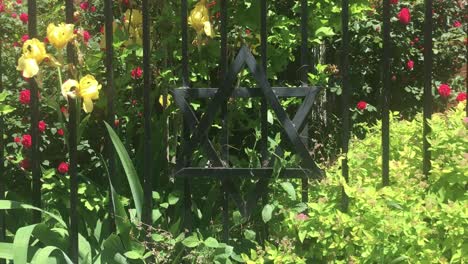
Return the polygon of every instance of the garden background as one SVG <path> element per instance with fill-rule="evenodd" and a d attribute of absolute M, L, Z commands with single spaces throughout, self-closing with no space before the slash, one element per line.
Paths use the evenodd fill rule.
<path fill-rule="evenodd" d="M 381 1 L 361 0 L 350 2 L 350 22 L 349 79 L 352 90 L 350 107 L 352 134 L 348 156 L 349 182 L 341 177 L 343 91 L 341 2 L 326 0 L 308 0 L 307 85 L 325 87 L 317 97 L 307 126 L 309 133 L 304 139 L 311 148 L 311 155 L 327 175 L 320 180 L 309 180 L 307 203 L 300 201 L 301 181 L 278 178 L 283 167 L 300 167 L 299 158 L 282 136 L 280 123 L 272 110 L 268 110 L 268 153 L 274 153 L 277 146 L 285 148 L 284 156 L 275 156 L 275 171 L 266 196 L 247 219 L 230 201 L 229 220 L 229 240 L 222 241 L 223 189 L 221 181 L 202 178 L 193 180 L 190 213 L 194 227 L 188 230 L 184 213 L 184 182 L 174 177 L 181 140 L 184 136 L 182 115 L 169 91 L 182 86 L 181 1 L 153 1 L 150 10 L 150 62 L 151 90 L 148 97 L 144 89 L 142 1 L 131 0 L 113 1 L 113 59 L 114 109 L 109 110 L 106 92 L 106 39 L 103 1 L 74 1 L 73 25 L 65 25 L 65 2 L 56 0 L 37 1 L 37 39 L 28 35 L 28 4 L 26 0 L 0 0 L 1 74 L 0 113 L 4 122 L 0 129 L 2 153 L 1 186 L 4 200 L 0 201 L 1 227 L 5 235 L 0 242 L 0 258 L 17 263 L 73 263 L 69 256 L 70 178 L 70 113 L 76 113 L 78 196 L 79 263 L 464 263 L 468 254 L 466 235 L 468 208 L 466 202 L 468 159 L 468 120 L 466 115 L 467 1 L 436 0 L 433 4 L 433 60 L 432 83 L 434 111 L 429 138 L 433 166 L 428 179 L 422 171 L 424 57 L 424 1 L 390 0 L 391 11 L 390 174 L 390 186 L 382 186 L 381 130 L 383 22 Z M 304 67 L 301 63 L 301 6 L 299 1 L 268 1 L 267 76 L 272 86 L 289 87 L 305 85 L 301 78 Z M 221 1 L 190 1 L 188 5 L 189 87 L 220 87 Z M 262 126 L 259 120 L 260 99 L 237 99 L 228 101 L 229 145 L 216 144 L 216 149 L 228 148 L 230 167 L 262 167 Z M 261 52 L 260 1 L 228 1 L 227 58 L 231 62 L 244 44 L 259 61 Z M 145 152 L 145 98 L 151 106 L 152 152 L 152 223 L 143 225 L 141 211 Z M 31 79 L 38 85 L 38 123 L 41 181 L 40 204 L 32 191 Z M 217 118 L 207 133 L 217 143 L 223 140 L 223 119 Z M 242 70 L 236 81 L 236 87 L 255 87 L 256 83 L 247 70 Z M 301 103 L 301 99 L 289 98 L 280 102 L 291 117 Z M 211 167 L 201 148 L 193 152 L 192 165 Z M 208 99 L 190 101 L 200 118 L 208 108 Z M 34 210 L 29 204 L 40 205 L 43 212 L 40 224 L 33 224 Z M 252 191 L 256 179 L 237 180 L 244 192 Z M 108 150 L 116 149 L 115 171 L 109 171 Z M 74 47 L 74 61 L 69 60 L 66 45 Z M 349 207 L 343 211 L 342 195 L 349 197 Z M 69 96 L 79 103 L 70 110 Z"/>

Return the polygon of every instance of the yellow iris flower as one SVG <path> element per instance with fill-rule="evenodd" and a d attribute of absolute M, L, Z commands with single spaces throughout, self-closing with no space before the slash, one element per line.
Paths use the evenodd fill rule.
<path fill-rule="evenodd" d="M 93 75 L 87 75 L 81 78 L 79 82 L 75 80 L 68 80 L 64 83 L 63 83 L 61 88 L 63 97 L 64 96 L 67 100 L 69 95 L 74 96 L 80 96 L 83 100 L 83 110 L 87 113 L 93 112 L 93 100 L 99 99 L 99 92 L 102 87 L 97 81 Z"/>
<path fill-rule="evenodd" d="M 93 111 L 93 100 L 95 100 L 99 99 L 99 92 L 102 87 L 97 81 L 94 76 L 90 75 L 87 75 L 80 79 L 79 86 L 77 92 L 79 96 L 83 99 L 83 110 L 87 113 L 89 113 Z"/>
<path fill-rule="evenodd" d="M 25 41 L 22 48 L 23 52 L 22 56 L 18 60 L 17 70 L 22 71 L 23 73 L 23 77 L 27 78 L 31 78 L 38 74 L 39 70 L 39 64 L 45 59 L 50 57 L 46 52 L 45 46 L 42 42 L 35 38 Z"/>
<path fill-rule="evenodd" d="M 125 23 L 129 23 L 130 21 L 131 26 L 136 27 L 137 27 L 143 24 L 143 20 L 142 13 L 140 10 L 136 9 L 127 9 L 127 10 L 125 13 Z"/>
<path fill-rule="evenodd" d="M 62 23 L 57 26 L 52 23 L 48 25 L 47 30 L 47 37 L 50 43 L 53 45 L 58 49 L 63 49 L 74 37 L 75 36 L 74 31 L 74 25 L 72 24 L 66 24 Z"/>
<path fill-rule="evenodd" d="M 199 0 L 201 1 L 197 3 L 194 8 L 191 12 L 189 17 L 188 18 L 188 24 L 196 31 L 198 36 L 202 35 L 201 34 L 205 33 L 206 36 L 211 37 L 213 36 L 212 28 L 211 24 L 209 20 L 209 14 L 208 9 L 206 6 L 206 0 Z"/>

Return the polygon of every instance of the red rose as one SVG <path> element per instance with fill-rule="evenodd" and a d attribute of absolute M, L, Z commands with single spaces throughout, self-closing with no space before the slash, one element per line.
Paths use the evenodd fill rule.
<path fill-rule="evenodd" d="M 39 120 L 38 127 L 39 131 L 42 133 L 46 130 L 47 126 L 47 125 L 42 119 L 40 122 Z"/>
<path fill-rule="evenodd" d="M 462 26 L 461 22 L 459 21 L 454 21 L 453 26 L 457 28 Z"/>
<path fill-rule="evenodd" d="M 413 70 L 414 66 L 414 61 L 410 60 L 406 63 L 408 64 L 406 65 L 408 70 Z"/>
<path fill-rule="evenodd" d="M 450 96 L 451 90 L 450 86 L 446 84 L 441 84 L 438 89 L 438 91 L 440 96 L 445 98 Z"/>
<path fill-rule="evenodd" d="M 82 32 L 83 39 L 86 44 L 87 44 L 91 37 L 90 33 L 88 31 L 84 30 Z"/>
<path fill-rule="evenodd" d="M 24 42 L 28 40 L 29 39 L 29 35 L 26 34 L 21 37 L 22 42 Z"/>
<path fill-rule="evenodd" d="M 390 3 L 393 4 L 398 4 L 399 1 L 397 0 L 390 0 Z"/>
<path fill-rule="evenodd" d="M 16 0 L 16 2 L 18 5 L 22 4 L 22 0 Z"/>
<path fill-rule="evenodd" d="M 129 4 L 129 0 L 122 0 L 122 4 L 128 6 Z"/>
<path fill-rule="evenodd" d="M 64 114 L 68 113 L 68 109 L 64 106 L 62 106 L 60 110 L 63 114 Z"/>
<path fill-rule="evenodd" d="M 91 6 L 90 11 L 91 12 L 96 12 L 96 7 L 95 6 Z"/>
<path fill-rule="evenodd" d="M 20 167 L 24 170 L 29 170 L 31 166 L 30 167 L 30 163 L 29 159 L 26 158 L 24 159 L 19 163 Z"/>
<path fill-rule="evenodd" d="M 401 23 L 405 25 L 409 24 L 411 20 L 411 17 L 410 12 L 408 8 L 402 8 L 400 12 L 398 14 L 398 18 Z"/>
<path fill-rule="evenodd" d="M 57 134 L 60 136 L 63 136 L 64 134 L 64 130 L 60 128 L 60 129 L 57 130 Z"/>
<path fill-rule="evenodd" d="M 361 101 L 357 103 L 357 109 L 363 111 L 361 110 L 365 110 L 367 107 L 367 103 L 365 101 Z"/>
<path fill-rule="evenodd" d="M 66 174 L 68 172 L 69 168 L 69 164 L 65 162 L 61 162 L 58 167 L 57 169 L 59 173 L 64 174 Z"/>
<path fill-rule="evenodd" d="M 4 12 L 5 8 L 4 4 L 0 4 L 0 13 Z"/>
<path fill-rule="evenodd" d="M 467 99 L 467 95 L 466 92 L 461 92 L 457 95 L 456 100 L 459 102 L 461 102 L 466 100 Z"/>
<path fill-rule="evenodd" d="M 15 137 L 14 140 L 15 143 L 20 143 L 21 142 L 21 138 L 19 137 Z"/>
<path fill-rule="evenodd" d="M 21 104 L 28 105 L 30 102 L 30 90 L 26 89 L 21 91 L 20 90 L 19 100 Z"/>
<path fill-rule="evenodd" d="M 136 68 L 131 71 L 131 75 L 133 79 L 138 79 L 142 77 L 142 75 L 143 71 L 142 71 L 141 67 L 138 67 Z"/>
<path fill-rule="evenodd" d="M 22 136 L 21 145 L 22 143 L 23 147 L 27 148 L 27 149 L 31 148 L 32 144 L 32 140 L 31 135 L 27 134 L 26 134 Z"/>
<path fill-rule="evenodd" d="M 114 121 L 114 125 L 115 127 L 119 127 L 120 123 L 120 120 L 119 119 L 115 119 Z"/>
<path fill-rule="evenodd" d="M 16 13 L 12 13 L 11 16 L 13 18 L 17 18 L 17 14 Z"/>
<path fill-rule="evenodd" d="M 24 13 L 20 14 L 19 18 L 23 23 L 24 24 L 28 23 L 28 14 Z"/>
<path fill-rule="evenodd" d="M 83 10 L 87 10 L 89 7 L 89 3 L 87 2 L 84 2 L 80 3 L 80 8 Z"/>

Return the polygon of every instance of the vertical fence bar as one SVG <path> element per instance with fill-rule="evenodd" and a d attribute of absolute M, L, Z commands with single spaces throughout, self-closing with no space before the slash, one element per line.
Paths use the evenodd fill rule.
<path fill-rule="evenodd" d="M 433 55 L 432 26 L 433 28 L 433 16 L 432 12 L 433 2 L 432 0 L 425 0 L 425 10 L 424 33 L 424 77 L 423 114 L 424 118 L 423 125 L 423 151 L 424 155 L 423 160 L 423 173 L 428 180 L 431 168 L 431 159 L 430 144 L 427 138 L 431 130 L 429 124 L 432 114 L 432 77 Z"/>
<path fill-rule="evenodd" d="M 349 175 L 348 158 L 347 156 L 349 148 L 349 142 L 351 126 L 350 125 L 350 98 L 352 93 L 350 84 L 349 73 L 349 51 L 350 47 L 349 24 L 349 0 L 342 0 L 342 53 L 341 55 L 342 59 L 341 63 L 342 83 L 343 96 L 342 97 L 343 107 L 342 120 L 343 118 L 342 139 L 342 150 L 344 157 L 342 161 L 342 175 L 346 182 L 350 181 L 349 180 Z M 342 211 L 347 212 L 348 208 L 349 200 L 343 188 L 342 191 Z"/>
<path fill-rule="evenodd" d="M 144 86 L 144 143 L 145 141 L 144 150 L 144 193 L 143 222 L 148 225 L 152 225 L 152 185 L 153 181 L 152 168 L 153 157 L 152 153 L 151 120 L 151 104 L 150 100 L 151 94 L 151 69 L 150 62 L 151 58 L 150 33 L 150 9 L 149 0 L 143 0 L 142 4 L 143 14 L 143 64 Z"/>
<path fill-rule="evenodd" d="M 70 245 L 69 252 L 71 260 L 75 263 L 78 263 L 78 249 L 78 214 L 77 210 L 78 200 L 77 189 L 78 185 L 77 172 L 77 110 L 76 98 L 68 97 L 69 114 L 69 122 L 68 126 L 69 136 L 69 150 L 70 166 L 69 170 L 70 178 L 70 220 L 69 224 L 70 234 Z"/>
<path fill-rule="evenodd" d="M 78 187 L 77 164 L 77 119 L 79 108 L 77 108 L 76 98 L 68 97 L 69 113 L 69 122 L 68 126 L 69 136 L 68 143 L 69 141 L 69 151 L 70 167 L 69 171 L 70 179 L 70 212 L 69 227 L 70 231 L 69 235 L 70 237 L 69 252 L 71 260 L 75 263 L 78 263 L 79 256 L 78 235 L 78 195 L 77 191 Z M 66 22 L 71 24 L 73 22 L 73 15 L 74 11 L 73 0 L 66 0 L 65 4 Z M 74 70 L 75 60 L 75 54 L 73 45 L 69 44 L 67 47 L 67 62 Z"/>
<path fill-rule="evenodd" d="M 308 82 L 308 70 L 309 66 L 308 59 L 308 15 L 309 17 L 308 10 L 308 0 L 301 0 L 301 67 L 300 74 L 302 85 L 306 86 Z M 307 204 L 308 200 L 308 178 L 301 178 L 302 198 L 302 202 Z M 306 142 L 308 142 L 308 126 L 307 123 L 302 136 L 306 136 Z M 308 143 L 305 144 L 308 145 Z"/>
<path fill-rule="evenodd" d="M 39 116 L 39 94 L 37 82 L 33 77 L 28 80 L 30 86 L 31 96 L 30 106 L 31 114 L 31 128 L 30 126 L 32 143 L 31 150 L 32 187 L 32 205 L 41 209 L 41 179 L 40 158 L 39 147 L 40 141 L 38 128 Z M 28 33 L 31 38 L 37 38 L 37 9 L 36 0 L 28 0 Z M 41 213 L 38 211 L 33 211 L 33 222 L 37 223 L 41 221 Z"/>
<path fill-rule="evenodd" d="M 260 146 L 261 150 L 262 166 L 268 163 L 268 106 L 266 98 L 263 96 L 261 99 L 261 133 Z M 260 31 L 261 45 L 261 62 L 263 70 L 267 76 L 267 73 L 267 14 L 268 11 L 267 6 L 267 0 L 261 0 L 260 7 L 261 11 L 260 18 L 260 23 L 261 27 Z M 264 192 L 262 195 L 262 200 L 264 206 L 269 203 L 268 195 L 269 191 L 267 185 Z M 264 226 L 265 240 L 269 235 L 268 224 L 266 222 Z"/>
<path fill-rule="evenodd" d="M 227 67 L 228 62 L 227 45 L 227 0 L 221 0 L 220 3 L 221 27 L 221 38 L 220 71 L 220 84 L 223 85 L 226 77 Z M 228 112 L 227 105 L 229 100 L 227 100 L 225 105 L 222 108 L 222 117 L 223 133 L 221 138 L 222 142 L 223 149 L 222 154 L 223 158 L 226 162 L 226 166 L 229 166 L 229 129 Z M 226 180 L 222 178 L 223 192 L 223 239 L 226 243 L 229 238 L 229 203 Z M 228 89 L 228 87 L 220 87 L 220 89 Z"/>
<path fill-rule="evenodd" d="M 4 154 L 5 149 L 4 146 L 5 142 L 3 136 L 5 132 L 4 118 L 0 113 L 0 200 L 5 198 L 4 195 L 5 187 L 4 172 L 5 174 L 4 161 L 5 161 Z M 5 242 L 6 230 L 5 217 L 5 213 L 3 209 L 0 213 L 0 242 Z M 0 93 L 2 93 L 4 89 L 3 88 L 3 59 L 2 55 L 3 47 L 3 43 L 4 42 L 0 41 Z M 0 263 L 5 263 L 5 261 L 1 259 Z"/>
<path fill-rule="evenodd" d="M 181 0 L 181 23 L 182 45 L 182 86 L 185 88 L 189 87 L 189 79 L 188 56 L 188 7 L 187 0 Z M 188 231 L 192 231 L 191 206 L 191 189 L 190 180 L 186 178 L 183 179 L 184 191 L 184 226 Z M 181 140 L 181 151 L 190 137 L 190 133 L 188 128 L 188 124 L 184 122 Z M 182 165 L 181 167 L 188 165 L 190 161 L 185 158 L 183 153 L 178 155 L 180 159 L 177 163 Z"/>
<path fill-rule="evenodd" d="M 382 106 L 382 182 L 383 186 L 389 185 L 389 173 L 390 131 L 389 108 L 390 77 L 390 72 L 391 70 L 390 65 L 391 47 L 390 30 L 391 32 L 390 23 L 390 0 L 384 0 L 383 3 L 383 68 L 382 66 L 383 74 L 383 86 L 381 94 Z"/>
<path fill-rule="evenodd" d="M 113 78 L 114 76 L 113 72 L 114 72 L 113 58 L 114 54 L 113 43 L 113 0 L 105 0 L 104 5 L 105 24 L 106 46 L 106 56 L 105 60 L 106 72 L 106 86 L 107 108 L 107 120 L 108 124 L 115 127 L 114 104 L 114 82 Z M 108 136 L 106 139 L 106 146 L 108 163 L 109 173 L 109 179 L 113 179 L 115 172 L 115 153 L 112 144 L 111 140 Z M 111 231 L 115 231 L 115 226 L 113 204 L 113 199 L 109 184 L 109 201 L 110 201 L 108 206 L 111 230 Z"/>

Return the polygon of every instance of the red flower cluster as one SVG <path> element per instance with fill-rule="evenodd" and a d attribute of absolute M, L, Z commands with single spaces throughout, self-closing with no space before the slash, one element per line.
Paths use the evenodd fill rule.
<path fill-rule="evenodd" d="M 88 43 L 91 38 L 91 36 L 89 32 L 85 30 L 83 30 L 82 33 L 83 39 L 86 45 Z"/>
<path fill-rule="evenodd" d="M 414 61 L 410 60 L 406 63 L 408 64 L 406 65 L 408 70 L 413 70 L 414 66 Z"/>
<path fill-rule="evenodd" d="M 60 136 L 63 136 L 64 134 L 64 130 L 60 128 L 60 129 L 57 130 L 57 134 Z"/>
<path fill-rule="evenodd" d="M 20 103 L 26 105 L 27 105 L 30 103 L 31 97 L 30 99 L 31 93 L 30 95 L 30 90 L 26 89 L 21 91 L 20 90 L 19 99 Z"/>
<path fill-rule="evenodd" d="M 467 96 L 466 92 L 461 92 L 457 95 L 456 99 L 459 103 L 460 102 L 467 100 Z"/>
<path fill-rule="evenodd" d="M 88 10 L 89 6 L 89 2 L 81 2 L 80 4 L 80 8 L 83 10 Z"/>
<path fill-rule="evenodd" d="M 357 103 L 357 109 L 361 111 L 366 109 L 367 107 L 367 103 L 365 101 L 361 101 Z"/>
<path fill-rule="evenodd" d="M 441 84 L 438 89 L 438 92 L 440 96 L 445 98 L 449 97 L 451 93 L 451 89 L 449 85 L 445 84 Z"/>
<path fill-rule="evenodd" d="M 454 21 L 453 26 L 457 28 L 462 26 L 461 22 L 459 21 Z"/>
<path fill-rule="evenodd" d="M 28 149 L 31 148 L 32 144 L 32 140 L 31 135 L 27 134 L 26 134 L 22 136 L 21 145 L 22 143 L 23 147 Z"/>
<path fill-rule="evenodd" d="M 138 79 L 142 77 L 143 71 L 141 68 L 142 67 L 138 67 L 136 68 L 131 71 L 131 75 L 133 79 Z"/>
<path fill-rule="evenodd" d="M 38 128 L 41 133 L 45 132 L 46 128 L 47 128 L 47 124 L 42 120 L 40 122 L 39 120 L 38 127 Z"/>
<path fill-rule="evenodd" d="M 398 14 L 398 18 L 401 24 L 402 23 L 404 25 L 408 25 L 411 21 L 411 17 L 410 12 L 408 8 L 402 8 L 400 12 Z"/>
<path fill-rule="evenodd" d="M 23 13 L 21 15 L 20 13 L 19 19 L 24 23 L 22 24 L 27 24 L 28 22 L 28 15 L 27 13 Z"/>
<path fill-rule="evenodd" d="M 66 174 L 68 172 L 69 168 L 69 164 L 65 162 L 61 162 L 58 167 L 57 169 L 59 173 L 64 174 Z"/>
<path fill-rule="evenodd" d="M 29 39 L 29 35 L 27 34 L 26 34 L 21 37 L 21 41 L 24 42 L 28 40 Z"/>

